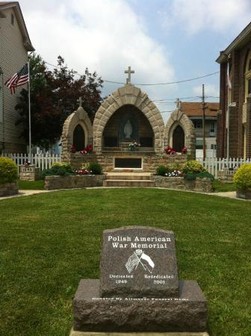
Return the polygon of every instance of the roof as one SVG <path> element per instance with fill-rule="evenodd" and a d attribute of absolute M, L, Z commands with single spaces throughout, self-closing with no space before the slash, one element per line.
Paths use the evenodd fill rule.
<path fill-rule="evenodd" d="M 239 49 L 251 41 L 251 21 L 241 32 L 230 44 L 225 50 L 220 52 L 220 56 L 216 59 L 216 62 L 220 63 L 224 63 L 227 62 L 228 58 L 228 56 L 233 50 L 238 49 Z"/>
<path fill-rule="evenodd" d="M 184 113 L 189 117 L 198 117 L 196 116 L 202 117 L 202 103 L 200 102 L 181 102 L 180 104 L 180 108 L 183 113 Z M 213 102 L 206 102 L 205 105 L 206 107 L 205 112 L 205 116 L 210 117 L 215 117 L 217 116 L 217 112 L 219 109 L 219 103 Z"/>
<path fill-rule="evenodd" d="M 18 2 L 14 1 L 15 2 L 0 2 L 0 18 L 4 18 L 5 16 L 4 11 L 8 10 L 9 9 L 13 9 L 14 12 L 23 38 L 24 46 L 25 47 L 27 51 L 33 51 L 35 50 L 33 46 L 32 45 L 24 19 L 20 6 Z"/>

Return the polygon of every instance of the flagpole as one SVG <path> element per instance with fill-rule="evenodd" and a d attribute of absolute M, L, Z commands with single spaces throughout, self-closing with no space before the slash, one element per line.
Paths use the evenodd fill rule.
<path fill-rule="evenodd" d="M 30 61 L 28 61 L 28 79 L 29 77 L 28 84 L 28 115 L 29 131 L 29 147 L 28 152 L 30 164 L 31 162 L 32 164 L 31 159 L 31 108 L 30 91 L 30 84 L 31 86 L 30 79 Z"/>

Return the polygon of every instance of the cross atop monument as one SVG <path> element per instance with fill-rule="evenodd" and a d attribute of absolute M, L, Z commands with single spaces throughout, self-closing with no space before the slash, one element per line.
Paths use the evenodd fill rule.
<path fill-rule="evenodd" d="M 176 102 L 176 108 L 180 110 L 181 106 L 181 102 L 179 98 L 177 98 L 175 104 Z"/>
<path fill-rule="evenodd" d="M 128 69 L 123 72 L 126 74 L 128 74 L 128 78 L 126 80 L 126 84 L 131 84 L 131 74 L 133 74 L 136 72 L 133 70 L 131 70 L 131 66 L 128 66 Z"/>
<path fill-rule="evenodd" d="M 80 98 L 76 101 L 79 103 L 79 107 L 82 107 L 83 101 L 82 97 L 78 97 Z"/>

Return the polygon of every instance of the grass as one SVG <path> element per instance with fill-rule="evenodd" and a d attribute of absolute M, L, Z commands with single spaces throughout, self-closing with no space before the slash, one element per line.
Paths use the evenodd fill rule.
<path fill-rule="evenodd" d="M 18 181 L 18 185 L 20 190 L 43 190 L 44 188 L 44 180 L 31 181 L 19 180 Z"/>
<path fill-rule="evenodd" d="M 215 192 L 221 192 L 236 191 L 236 187 L 234 183 L 232 182 L 223 182 L 219 180 L 214 180 L 213 183 L 213 187 Z"/>
<path fill-rule="evenodd" d="M 140 225 L 156 227 L 174 231 L 176 238 L 176 244 L 179 273 L 179 278 L 197 280 L 208 300 L 209 316 L 208 325 L 210 336 L 250 336 L 250 257 L 251 253 L 250 234 L 251 202 L 186 192 L 172 191 L 160 189 L 84 189 L 78 190 L 60 191 L 20 198 L 5 199 L 0 201 L 1 224 L 0 231 L 0 335 L 9 336 L 17 335 L 22 336 L 68 336 L 72 323 L 72 299 L 81 278 L 99 278 L 99 269 L 101 238 L 103 230 L 130 225 Z"/>

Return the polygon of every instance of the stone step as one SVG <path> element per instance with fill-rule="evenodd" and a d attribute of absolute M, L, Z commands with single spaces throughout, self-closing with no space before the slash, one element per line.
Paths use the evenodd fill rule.
<path fill-rule="evenodd" d="M 156 184 L 152 181 L 136 180 L 105 180 L 103 184 L 104 187 L 136 187 L 140 188 L 147 187 L 154 187 L 155 185 Z"/>
<path fill-rule="evenodd" d="M 106 179 L 108 180 L 104 180 L 103 185 L 105 187 L 140 187 L 138 188 L 145 187 L 153 187 L 155 186 L 155 182 L 151 180 L 127 180 L 129 179 L 124 180 L 116 179 L 114 180 L 110 179 Z"/>
<path fill-rule="evenodd" d="M 106 173 L 106 180 L 151 180 L 152 174 L 150 173 L 144 173 L 126 172 L 108 172 L 110 173 Z"/>

